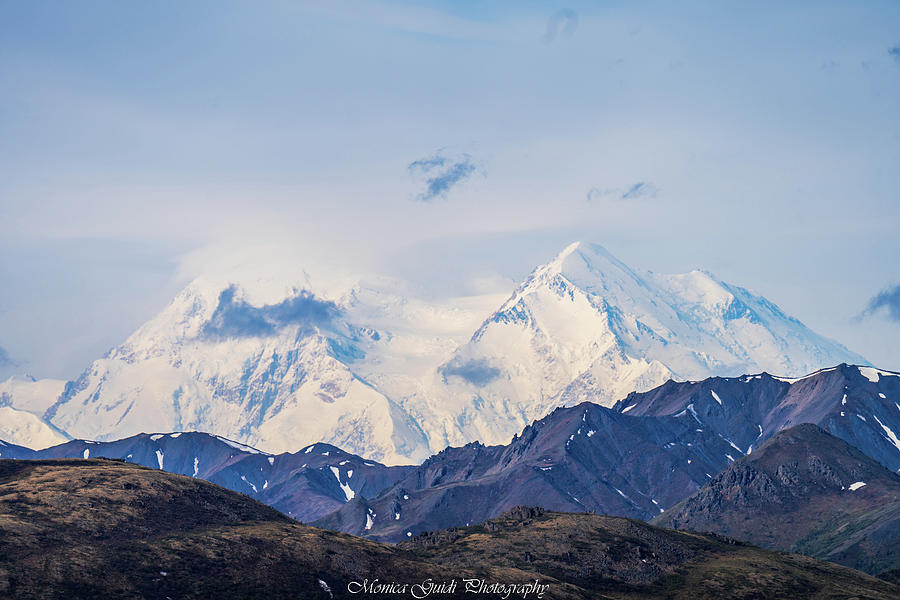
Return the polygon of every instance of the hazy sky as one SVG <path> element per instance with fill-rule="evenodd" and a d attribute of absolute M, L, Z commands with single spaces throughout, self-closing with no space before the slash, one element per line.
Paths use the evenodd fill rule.
<path fill-rule="evenodd" d="M 16 372 L 70 378 L 158 311 L 215 250 L 284 239 L 299 249 L 297 262 L 339 261 L 360 272 L 388 271 L 420 281 L 439 296 L 477 290 L 487 282 L 516 280 L 576 238 L 600 243 L 633 267 L 673 273 L 700 267 L 764 295 L 819 332 L 839 340 L 884 368 L 900 370 L 900 293 L 892 293 L 900 274 L 900 2 L 836 2 L 396 2 L 331 0 L 320 2 L 0 2 L 0 375 Z M 856 317 L 885 289 L 877 309 L 862 321 Z"/>

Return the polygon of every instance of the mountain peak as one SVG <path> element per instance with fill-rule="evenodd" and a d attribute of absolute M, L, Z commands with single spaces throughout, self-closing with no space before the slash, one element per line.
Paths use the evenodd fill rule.
<path fill-rule="evenodd" d="M 777 550 L 799 552 L 873 573 L 895 568 L 898 563 L 893 551 L 900 511 L 900 477 L 843 440 L 812 424 L 806 423 L 781 431 L 747 456 L 740 458 L 698 491 L 654 520 L 654 524 L 698 531 L 710 531 Z"/>
<path fill-rule="evenodd" d="M 670 379 L 690 380 L 763 371 L 799 376 L 831 363 L 864 361 L 784 315 L 770 302 L 697 271 L 686 276 L 664 276 L 633 270 L 600 245 L 577 240 L 530 274 L 503 304 L 465 306 L 422 300 L 385 280 L 344 280 L 341 272 L 308 275 L 301 262 L 278 260 L 257 272 L 242 267 L 256 261 L 240 260 L 236 270 L 226 269 L 195 280 L 169 307 L 54 395 L 39 413 L 57 428 L 77 437 L 129 436 L 150 427 L 163 430 L 201 429 L 271 451 L 292 451 L 313 441 L 326 441 L 380 461 L 405 462 L 424 458 L 430 452 L 476 440 L 497 445 L 556 407 L 591 399 L 608 406 L 634 391 L 646 391 Z M 312 413 L 327 415 L 313 420 L 304 417 Z"/>
<path fill-rule="evenodd" d="M 634 286 L 643 288 L 648 287 L 648 282 L 616 257 L 601 245 L 580 241 L 575 241 L 567 246 L 549 262 L 537 268 L 523 286 L 525 288 L 536 281 L 546 284 L 560 276 L 577 287 L 596 295 L 606 295 L 620 291 L 630 295 Z"/>
<path fill-rule="evenodd" d="M 572 260 L 585 262 L 589 264 L 602 260 L 610 261 L 619 265 L 624 266 L 618 259 L 603 246 L 595 243 L 586 242 L 578 240 L 571 243 L 562 250 L 549 264 L 554 265 L 563 265 L 570 264 Z"/>

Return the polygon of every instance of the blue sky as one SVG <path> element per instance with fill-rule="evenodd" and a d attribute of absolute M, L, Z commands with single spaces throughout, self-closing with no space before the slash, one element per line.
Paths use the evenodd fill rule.
<path fill-rule="evenodd" d="M 516 279 L 576 238 L 599 242 L 634 267 L 674 273 L 699 267 L 765 295 L 818 331 L 841 341 L 885 368 L 900 369 L 899 324 L 884 305 L 862 321 L 856 318 L 877 294 L 900 283 L 900 50 L 900 6 L 895 2 L 344 2 L 3 2 L 0 10 L 0 346 L 6 351 L 0 374 L 26 370 L 38 376 L 74 377 L 88 363 L 160 309 L 200 264 L 184 259 L 208 249 L 282 238 L 306 243 L 299 260 L 337 259 L 360 270 L 389 270 L 423 282 L 438 294 L 460 293 L 486 277 Z M 437 157 L 429 171 L 411 166 Z"/>

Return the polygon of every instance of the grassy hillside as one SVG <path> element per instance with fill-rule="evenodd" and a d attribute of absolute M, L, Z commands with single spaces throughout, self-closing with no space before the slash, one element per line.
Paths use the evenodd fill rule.
<path fill-rule="evenodd" d="M 798 555 L 768 551 L 722 537 L 663 529 L 636 520 L 587 514 L 552 513 L 532 508 L 520 508 L 481 525 L 422 535 L 399 546 L 431 562 L 450 568 L 463 568 L 471 563 L 473 556 L 480 556 L 494 578 L 512 572 L 535 573 L 569 583 L 605 598 L 664 598 L 683 599 L 756 598 L 873 598 L 896 596 L 900 589 L 850 569 Z"/>
<path fill-rule="evenodd" d="M 519 509 L 479 526 L 424 535 L 395 547 L 303 525 L 253 500 L 203 481 L 111 460 L 64 460 L 20 461 L 0 460 L 0 598 L 236 598 L 346 598 L 348 582 L 375 579 L 411 584 L 431 578 L 440 581 L 475 577 L 490 582 L 522 583 L 537 580 L 550 586 L 543 598 L 897 598 L 899 587 L 852 570 L 800 556 L 771 552 L 709 536 L 665 530 L 632 520 Z M 456 594 L 431 595 L 435 598 L 497 598 L 498 594 L 465 595 L 458 586 Z M 410 598 L 409 593 L 373 597 Z"/>

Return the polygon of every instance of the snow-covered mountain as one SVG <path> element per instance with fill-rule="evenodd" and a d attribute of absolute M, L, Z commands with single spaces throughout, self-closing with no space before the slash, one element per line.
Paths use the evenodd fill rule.
<path fill-rule="evenodd" d="M 65 442 L 68 438 L 42 418 L 45 412 L 61 394 L 66 383 L 61 380 L 36 380 L 32 377 L 11 377 L 0 383 L 0 440 L 36 449 L 44 448 Z"/>
<path fill-rule="evenodd" d="M 576 243 L 536 270 L 508 298 L 485 296 L 437 302 L 423 300 L 408 285 L 389 280 L 313 279 L 299 270 L 273 276 L 227 274 L 195 280 L 164 311 L 66 385 L 43 415 L 47 422 L 74 437 L 109 440 L 149 431 L 200 430 L 227 437 L 273 452 L 287 452 L 321 441 L 388 464 L 416 462 L 445 447 L 478 440 L 489 444 L 502 443 L 555 407 L 590 400 L 609 406 L 630 392 L 647 390 L 671 378 L 690 379 L 764 371 L 798 376 L 838 362 L 866 363 L 865 359 L 807 329 L 766 300 L 700 271 L 674 276 L 636 273 L 598 246 Z"/>
<path fill-rule="evenodd" d="M 798 375 L 841 362 L 868 364 L 865 359 L 837 343 L 815 333 L 768 301 L 742 288 L 723 283 L 707 272 L 697 270 L 681 275 L 638 274 L 599 245 L 574 242 L 549 263 L 537 268 L 516 291 L 437 372 L 443 383 L 440 400 L 429 404 L 435 413 L 419 416 L 431 440 L 443 436 L 453 446 L 476 439 L 488 444 L 505 443 L 511 434 L 559 406 L 571 406 L 585 400 L 608 406 L 633 391 L 646 391 L 670 379 L 687 380 L 761 372 Z"/>

